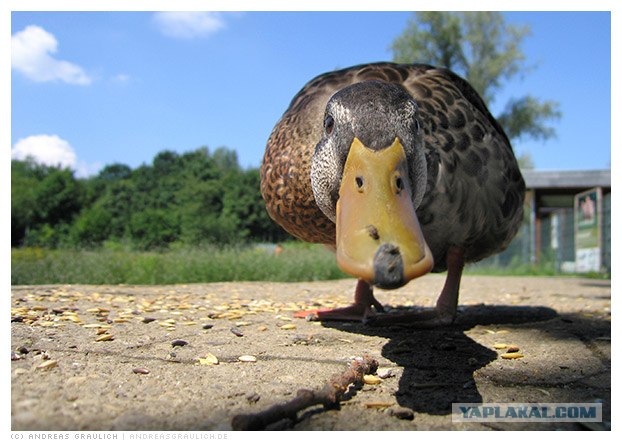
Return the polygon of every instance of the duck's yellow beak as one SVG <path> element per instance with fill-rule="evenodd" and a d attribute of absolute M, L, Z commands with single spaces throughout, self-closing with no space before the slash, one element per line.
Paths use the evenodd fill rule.
<path fill-rule="evenodd" d="M 365 147 L 358 138 L 354 138 L 344 167 L 337 205 L 336 230 L 337 240 L 336 244 L 338 265 L 343 271 L 382 288 L 396 288 L 430 271 L 433 266 L 433 258 L 422 234 L 412 201 L 405 153 L 398 137 L 390 147 L 377 151 Z"/>

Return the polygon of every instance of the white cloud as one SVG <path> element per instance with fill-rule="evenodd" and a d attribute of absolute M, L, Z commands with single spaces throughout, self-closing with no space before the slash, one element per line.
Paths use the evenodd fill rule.
<path fill-rule="evenodd" d="M 205 37 L 225 27 L 224 21 L 220 13 L 214 12 L 159 12 L 154 14 L 154 21 L 162 33 L 169 37 L 190 39 L 197 37 Z"/>
<path fill-rule="evenodd" d="M 58 43 L 54 35 L 35 25 L 31 25 L 11 36 L 11 46 L 12 68 L 20 72 L 30 79 L 37 82 L 43 82 L 59 80 L 70 84 L 87 85 L 91 83 L 91 79 L 80 66 L 63 60 L 58 60 L 51 55 L 57 52 Z"/>
<path fill-rule="evenodd" d="M 67 167 L 73 169 L 78 161 L 74 150 L 68 142 L 55 135 L 47 135 L 34 135 L 21 139 L 15 143 L 11 150 L 11 155 L 12 159 L 25 160 L 30 156 L 36 163 L 52 166 L 58 166 Z"/>
<path fill-rule="evenodd" d="M 76 154 L 70 143 L 56 135 L 51 135 L 44 134 L 29 136 L 19 140 L 14 144 L 11 150 L 11 159 L 24 160 L 29 158 L 39 164 L 50 166 L 68 168 L 75 171 L 77 177 L 87 177 L 95 174 L 99 172 L 103 166 L 100 162 L 92 163 L 87 163 L 78 159 Z"/>

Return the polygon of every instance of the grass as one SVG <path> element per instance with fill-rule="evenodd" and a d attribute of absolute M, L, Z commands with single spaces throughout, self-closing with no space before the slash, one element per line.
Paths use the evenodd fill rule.
<path fill-rule="evenodd" d="M 277 257 L 272 246 L 223 247 L 209 246 L 202 248 L 175 248 L 162 252 L 141 252 L 113 243 L 96 250 L 50 250 L 38 248 L 11 249 L 11 284 L 16 285 L 57 284 L 167 284 L 221 282 L 226 281 L 271 281 L 290 282 L 339 279 L 349 277 L 338 269 L 334 254 L 322 246 L 296 242 L 286 243 L 282 253 Z M 520 276 L 579 276 L 558 273 L 553 262 L 544 262 L 536 266 L 517 262 L 501 267 L 483 262 L 467 266 L 464 273 L 474 275 Z M 611 276 L 604 274 L 582 274 L 581 277 L 604 278 Z"/>
<path fill-rule="evenodd" d="M 157 284 L 198 283 L 232 281 L 303 281 L 337 279 L 347 277 L 336 266 L 334 254 L 319 245 L 288 243 L 280 255 L 276 256 L 273 248 L 256 246 L 230 247 L 181 248 L 162 252 L 143 252 L 128 250 L 121 247 L 107 247 L 97 250 L 48 250 L 36 248 L 12 249 L 11 283 L 15 285 L 48 284 Z"/>
<path fill-rule="evenodd" d="M 470 275 L 501 276 L 535 276 L 550 277 L 554 276 L 573 277 L 578 277 L 596 279 L 610 279 L 610 274 L 606 272 L 572 273 L 568 273 L 559 271 L 554 261 L 545 259 L 541 262 L 537 264 L 527 263 L 521 262 L 517 259 L 508 265 L 502 266 L 497 266 L 493 264 L 484 262 L 479 263 L 469 264 L 465 267 L 465 274 Z"/>

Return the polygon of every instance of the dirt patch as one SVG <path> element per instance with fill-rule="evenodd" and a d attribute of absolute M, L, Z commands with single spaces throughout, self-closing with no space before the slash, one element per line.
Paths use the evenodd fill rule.
<path fill-rule="evenodd" d="M 230 283 L 164 286 L 12 286 L 11 380 L 12 430 L 230 430 L 233 415 L 260 411 L 275 404 L 291 400 L 300 388 L 319 388 L 333 376 L 345 369 L 352 358 L 368 354 L 380 362 L 381 382 L 350 387 L 339 409 L 325 410 L 319 405 L 298 414 L 297 419 L 278 422 L 271 429 L 328 430 L 583 429 L 578 423 L 453 423 L 450 405 L 455 402 L 603 402 L 604 423 L 591 428 L 608 428 L 610 417 L 610 282 L 565 278 L 470 277 L 463 278 L 459 315 L 454 325 L 431 330 L 414 330 L 399 326 L 379 328 L 356 323 L 316 323 L 292 318 L 295 310 L 346 305 L 352 300 L 354 280 L 306 283 Z M 396 308 L 433 305 L 443 283 L 444 275 L 429 275 L 395 291 L 377 291 L 379 301 Z M 522 357 L 503 359 L 512 345 Z"/>

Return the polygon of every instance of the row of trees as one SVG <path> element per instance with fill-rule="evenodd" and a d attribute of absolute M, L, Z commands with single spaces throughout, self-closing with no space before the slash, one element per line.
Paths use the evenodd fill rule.
<path fill-rule="evenodd" d="M 204 147 L 184 154 L 166 151 L 157 154 L 151 165 L 144 165 L 132 170 L 128 165 L 116 164 L 105 166 L 98 175 L 85 179 L 77 179 L 71 170 L 40 165 L 32 161 L 12 161 L 12 202 L 11 222 L 13 246 L 76 247 L 95 247 L 107 241 L 128 243 L 139 249 L 161 248 L 176 243 L 197 245 L 203 243 L 236 243 L 252 241 L 279 241 L 288 237 L 268 216 L 259 191 L 259 172 L 256 168 L 244 170 L 239 166 L 236 153 L 226 148 L 220 148 L 211 153 Z"/>

